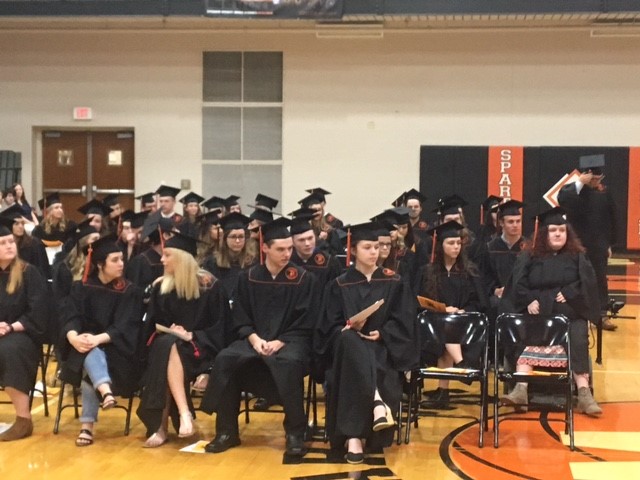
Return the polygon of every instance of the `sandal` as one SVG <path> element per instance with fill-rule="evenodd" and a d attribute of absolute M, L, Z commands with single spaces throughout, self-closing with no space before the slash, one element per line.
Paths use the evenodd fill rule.
<path fill-rule="evenodd" d="M 92 445 L 94 443 L 92 431 L 87 429 L 81 429 L 78 436 L 75 441 L 76 447 L 84 447 Z"/>
<path fill-rule="evenodd" d="M 395 426 L 395 421 L 393 415 L 389 406 L 385 404 L 382 400 L 375 400 L 373 404 L 374 409 L 377 407 L 383 406 L 385 409 L 385 415 L 374 419 L 373 426 L 373 431 L 376 432 L 388 428 Z"/>
<path fill-rule="evenodd" d="M 202 393 L 206 390 L 209 379 L 209 374 L 207 373 L 203 373 L 205 374 L 200 374 L 196 379 L 192 386 L 192 389 L 197 392 Z"/>
<path fill-rule="evenodd" d="M 103 395 L 102 400 L 101 406 L 102 410 L 108 410 L 116 406 L 117 405 L 117 401 L 113 393 L 112 392 L 108 392 Z"/>

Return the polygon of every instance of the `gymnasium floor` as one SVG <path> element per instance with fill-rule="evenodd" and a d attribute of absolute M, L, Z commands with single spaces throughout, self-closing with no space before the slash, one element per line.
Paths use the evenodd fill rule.
<path fill-rule="evenodd" d="M 172 437 L 169 443 L 157 449 L 143 449 L 144 430 L 137 418 L 133 416 L 130 436 L 123 436 L 124 412 L 115 410 L 103 413 L 95 431 L 95 444 L 86 448 L 76 448 L 73 442 L 80 428 L 70 409 L 63 413 L 59 434 L 52 433 L 57 397 L 57 389 L 49 388 L 50 417 L 44 418 L 41 398 L 36 398 L 34 405 L 35 434 L 29 439 L 0 445 L 0 475 L 5 478 L 56 479 L 151 479 L 156 480 L 201 479 L 294 479 L 323 480 L 388 478 L 409 480 L 426 478 L 443 479 L 617 479 L 640 478 L 640 333 L 637 321 L 640 301 L 640 259 L 615 259 L 610 262 L 609 277 L 611 295 L 627 304 L 618 314 L 632 318 L 615 320 L 619 327 L 616 332 L 604 332 L 603 365 L 594 364 L 595 395 L 605 412 L 600 419 L 591 419 L 579 414 L 575 415 L 576 451 L 571 452 L 562 440 L 563 424 L 547 420 L 560 417 L 559 413 L 530 412 L 524 415 L 529 421 L 506 421 L 500 425 L 500 448 L 494 450 L 491 424 L 482 449 L 477 446 L 478 427 L 462 416 L 476 413 L 478 407 L 466 406 L 440 413 L 440 418 L 421 418 L 419 428 L 411 430 L 411 444 L 391 447 L 383 453 L 369 455 L 364 465 L 350 465 L 327 459 L 328 446 L 321 441 L 312 442 L 310 451 L 300 464 L 291 464 L 283 457 L 284 443 L 281 413 L 253 413 L 249 424 L 240 423 L 242 446 L 221 454 L 204 454 L 178 451 L 195 442 Z M 197 420 L 200 437 L 208 442 L 213 434 L 213 418 L 200 414 Z M 0 422 L 12 422 L 11 405 L 0 405 Z M 460 390 L 478 391 L 459 383 Z M 51 374 L 55 368 L 53 363 L 48 370 Z M 595 359 L 595 347 L 591 354 Z"/>

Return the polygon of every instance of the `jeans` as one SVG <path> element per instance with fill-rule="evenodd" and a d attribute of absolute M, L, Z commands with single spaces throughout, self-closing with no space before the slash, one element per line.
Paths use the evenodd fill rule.
<path fill-rule="evenodd" d="M 97 421 L 98 412 L 100 407 L 100 401 L 96 393 L 97 387 L 105 383 L 111 383 L 106 358 L 104 351 L 98 348 L 95 348 L 86 355 L 84 362 L 84 371 L 91 381 L 91 384 L 84 380 L 81 382 L 82 398 L 82 413 L 79 419 L 81 423 L 93 423 Z"/>

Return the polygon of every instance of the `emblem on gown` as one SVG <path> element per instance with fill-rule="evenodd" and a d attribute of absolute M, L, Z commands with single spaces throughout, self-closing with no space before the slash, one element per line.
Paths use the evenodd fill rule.
<path fill-rule="evenodd" d="M 285 274 L 285 275 L 288 280 L 294 280 L 298 277 L 298 273 L 296 269 L 294 267 L 290 267 L 286 269 Z"/>

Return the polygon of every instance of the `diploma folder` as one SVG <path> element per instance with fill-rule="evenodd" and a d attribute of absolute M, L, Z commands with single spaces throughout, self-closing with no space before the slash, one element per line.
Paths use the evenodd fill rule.
<path fill-rule="evenodd" d="M 366 322 L 369 316 L 376 312 L 384 303 L 384 299 L 380 299 L 368 307 L 357 313 L 348 319 L 347 324 L 355 327 L 356 330 L 360 330 Z"/>
<path fill-rule="evenodd" d="M 184 341 L 190 341 L 188 336 L 186 335 L 171 329 L 163 325 L 159 324 L 156 323 L 155 328 L 156 326 L 156 331 L 162 333 L 167 333 L 175 336 L 179 338 Z"/>
<path fill-rule="evenodd" d="M 421 296 L 417 296 L 418 301 L 420 305 L 420 307 L 431 311 L 438 312 L 446 313 L 446 304 L 431 299 L 426 297 Z"/>

